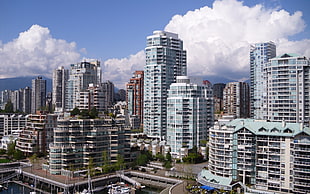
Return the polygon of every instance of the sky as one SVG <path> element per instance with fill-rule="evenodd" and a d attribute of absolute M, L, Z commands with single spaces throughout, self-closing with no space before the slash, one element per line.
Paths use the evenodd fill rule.
<path fill-rule="evenodd" d="M 144 49 L 146 45 L 146 37 L 150 35 L 156 30 L 163 30 L 177 33 L 183 41 L 187 54 L 188 76 L 216 77 L 225 80 L 243 81 L 249 79 L 249 54 L 250 44 L 267 41 L 274 41 L 277 46 L 277 54 L 290 53 L 297 53 L 306 57 L 310 57 L 310 1 L 306 0 L 246 0 L 242 1 L 234 0 L 171 0 L 167 1 L 163 0 L 152 1 L 140 0 L 127 1 L 123 0 L 104 1 L 100 0 L 55 0 L 51 1 L 31 0 L 26 1 L 18 0 L 0 0 L 0 27 L 0 78 L 5 78 L 25 76 L 44 76 L 51 77 L 53 69 L 62 66 L 69 68 L 70 64 L 82 61 L 96 59 L 101 61 L 103 81 L 110 80 L 119 88 L 123 89 L 135 70 L 142 70 L 145 63 Z"/>

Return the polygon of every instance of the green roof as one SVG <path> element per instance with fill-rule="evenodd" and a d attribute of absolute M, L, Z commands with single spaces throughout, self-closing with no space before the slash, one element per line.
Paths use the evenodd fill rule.
<path fill-rule="evenodd" d="M 203 169 L 200 173 L 201 174 L 199 174 L 201 178 L 205 179 L 207 182 L 219 185 L 228 186 L 230 186 L 232 182 L 232 178 L 230 177 L 224 177 L 218 176 L 213 174 L 208 170 Z"/>
<path fill-rule="evenodd" d="M 277 58 L 283 58 L 294 57 L 298 57 L 301 55 L 294 53 L 284 53 L 284 54 L 274 57 Z"/>
<path fill-rule="evenodd" d="M 231 126 L 234 127 L 234 131 L 237 131 L 243 128 L 245 128 L 249 130 L 253 133 L 257 135 L 279 136 L 284 136 L 293 137 L 303 132 L 309 135 L 310 135 L 310 130 L 308 127 L 304 127 L 302 124 L 298 123 L 275 122 L 271 122 L 259 120 L 249 119 L 235 119 L 228 123 L 227 126 Z"/>

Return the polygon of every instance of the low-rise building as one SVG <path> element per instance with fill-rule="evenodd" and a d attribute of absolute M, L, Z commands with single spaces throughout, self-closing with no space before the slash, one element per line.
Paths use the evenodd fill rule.
<path fill-rule="evenodd" d="M 131 159 L 128 155 L 130 151 L 130 143 L 126 139 L 126 133 L 130 133 L 130 128 L 125 125 L 124 119 L 105 117 L 107 118 L 93 119 L 66 118 L 58 121 L 58 124 L 54 131 L 54 142 L 50 144 L 50 149 L 49 170 L 51 174 L 62 174 L 63 170 L 77 170 L 93 165 L 94 167 L 103 165 L 103 153 L 107 153 L 108 160 L 111 164 L 117 162 L 118 155 L 123 156 L 125 160 Z"/>
<path fill-rule="evenodd" d="M 57 115 L 53 114 L 47 114 L 42 111 L 37 111 L 37 114 L 32 114 L 28 115 L 28 119 L 26 125 L 19 134 L 18 138 L 16 142 L 16 148 L 23 152 L 24 152 L 25 155 L 30 155 L 34 154 L 43 153 L 43 154 L 48 152 L 48 145 L 53 141 L 54 133 L 53 131 L 57 124 Z"/>
<path fill-rule="evenodd" d="M 18 135 L 21 131 L 26 125 L 27 121 L 27 116 L 23 115 L 13 114 L 2 114 L 4 115 L 0 115 L 0 138 L 1 136 L 14 135 Z"/>
<path fill-rule="evenodd" d="M 268 191 L 279 192 L 309 193 L 310 189 L 310 129 L 299 123 L 273 122 L 269 122 L 260 120 L 246 119 L 236 119 L 231 121 L 227 120 L 220 120 L 210 129 L 209 154 L 209 172 L 213 175 L 220 177 L 232 178 L 233 181 L 241 181 L 245 184 L 253 185 L 256 189 Z M 206 180 L 202 177 L 198 177 L 205 182 Z M 210 182 L 210 187 L 215 185 Z"/>

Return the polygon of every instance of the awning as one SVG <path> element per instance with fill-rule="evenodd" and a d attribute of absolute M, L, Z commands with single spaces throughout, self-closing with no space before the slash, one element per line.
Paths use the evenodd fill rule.
<path fill-rule="evenodd" d="M 215 188 L 205 185 L 203 186 L 199 187 L 206 190 L 210 190 L 208 191 L 213 190 L 215 189 Z"/>

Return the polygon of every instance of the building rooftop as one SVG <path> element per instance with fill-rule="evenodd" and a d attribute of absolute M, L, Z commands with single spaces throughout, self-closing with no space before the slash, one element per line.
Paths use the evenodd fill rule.
<path fill-rule="evenodd" d="M 230 186 L 232 182 L 232 178 L 230 177 L 224 177 L 218 176 L 213 174 L 208 170 L 203 169 L 200 173 L 199 176 L 200 180 L 201 178 L 205 180 L 206 182 L 211 183 L 218 185 L 226 186 Z"/>
<path fill-rule="evenodd" d="M 284 54 L 274 57 L 277 58 L 283 58 L 294 57 L 298 57 L 301 55 L 294 53 L 284 53 Z"/>
<path fill-rule="evenodd" d="M 257 135 L 280 136 L 284 136 L 293 137 L 303 132 L 309 135 L 310 135 L 310 130 L 308 127 L 304 127 L 302 123 L 286 123 L 285 121 L 279 122 L 269 122 L 264 120 L 244 119 L 235 119 L 228 123 L 227 126 L 231 126 L 235 128 L 235 131 L 237 131 L 245 127 L 245 128 L 249 130 L 253 133 Z"/>

